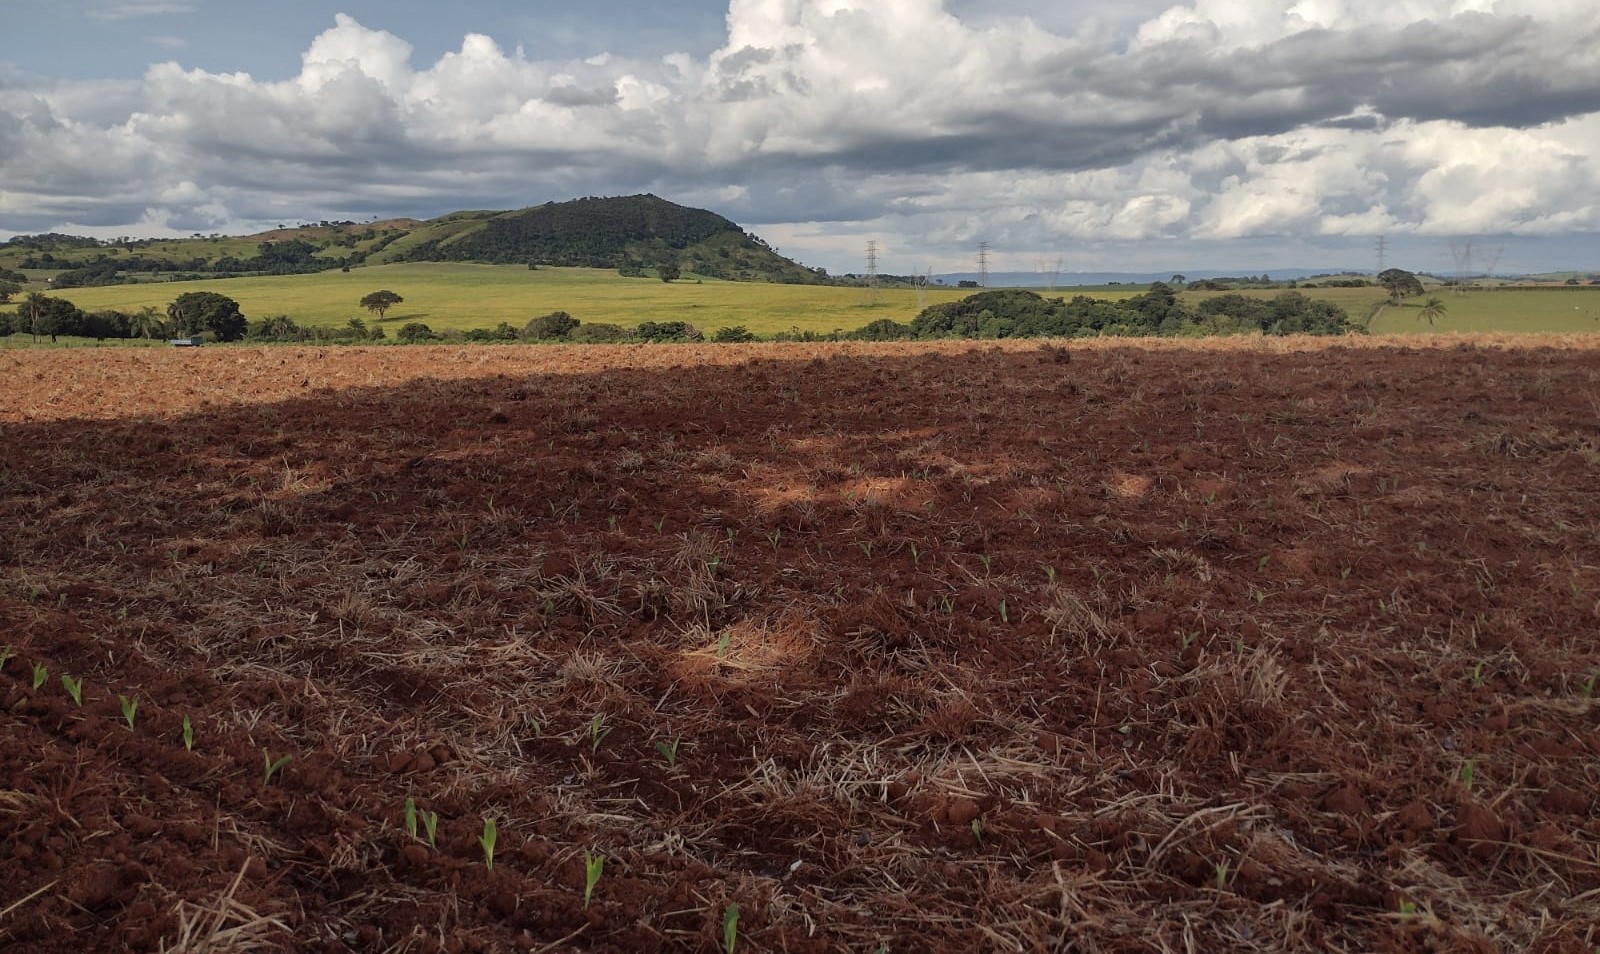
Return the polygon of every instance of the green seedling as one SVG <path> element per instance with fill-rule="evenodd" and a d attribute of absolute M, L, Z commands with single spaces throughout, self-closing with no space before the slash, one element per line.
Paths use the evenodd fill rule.
<path fill-rule="evenodd" d="M 583 897 L 583 905 L 585 909 L 589 906 L 593 892 L 603 873 L 605 859 L 603 855 L 595 855 L 585 852 L 584 860 L 585 864 L 585 885 Z"/>
<path fill-rule="evenodd" d="M 61 678 L 61 683 L 76 705 L 81 707 L 82 703 L 82 680 L 64 674 Z"/>
<path fill-rule="evenodd" d="M 1472 669 L 1470 675 L 1470 681 L 1473 688 L 1481 688 L 1484 684 L 1484 675 L 1485 663 L 1480 661 Z"/>
<path fill-rule="evenodd" d="M 1270 556 L 1263 556 L 1259 559 L 1257 567 L 1259 572 L 1264 571 L 1270 562 Z"/>
<path fill-rule="evenodd" d="M 590 723 L 589 732 L 591 755 L 596 754 L 603 740 L 611 730 L 604 725 L 604 714 L 597 714 Z"/>
<path fill-rule="evenodd" d="M 1009 616 L 1007 604 L 1006 600 L 1001 600 L 999 606 L 999 611 L 1003 624 L 1009 624 Z"/>
<path fill-rule="evenodd" d="M 1041 564 L 1041 568 L 1045 574 L 1048 583 L 1052 585 L 1056 583 L 1057 575 L 1056 568 L 1051 565 L 1045 564 Z"/>
<path fill-rule="evenodd" d="M 138 702 L 136 698 L 131 698 L 127 696 L 119 694 L 119 702 L 124 719 L 130 729 L 133 729 L 135 724 L 135 718 L 138 707 Z"/>
<path fill-rule="evenodd" d="M 862 550 L 868 559 L 871 560 L 874 546 L 873 541 L 866 541 L 864 542 L 858 542 L 858 545 Z"/>
<path fill-rule="evenodd" d="M 1410 901 L 1401 901 L 1399 904 L 1399 914 L 1404 917 L 1413 917 L 1417 912 L 1417 907 L 1415 903 Z"/>
<path fill-rule="evenodd" d="M 1466 790 L 1470 791 L 1473 787 L 1475 781 L 1476 771 L 1476 759 L 1468 759 L 1462 765 L 1459 772 L 1459 777 L 1462 784 Z"/>
<path fill-rule="evenodd" d="M 285 755 L 275 760 L 270 756 L 270 752 L 263 750 L 264 780 L 264 786 L 269 784 L 272 777 L 293 760 L 293 755 Z"/>
<path fill-rule="evenodd" d="M 1582 694 L 1584 698 L 1593 698 L 1595 693 L 1597 679 L 1600 679 L 1600 671 L 1591 674 L 1582 686 Z"/>
<path fill-rule="evenodd" d="M 483 831 L 479 839 L 479 843 L 482 848 L 486 869 L 492 870 L 494 854 L 498 833 L 497 823 L 493 817 L 487 817 L 484 821 Z"/>
<path fill-rule="evenodd" d="M 725 630 L 720 636 L 717 643 L 716 654 L 717 658 L 721 659 L 725 657 L 731 638 L 731 630 Z"/>
<path fill-rule="evenodd" d="M 416 840 L 418 831 L 418 813 L 414 798 L 408 796 L 405 801 L 403 811 L 404 825 L 408 835 L 412 840 Z"/>
<path fill-rule="evenodd" d="M 186 750 L 192 752 L 194 744 L 194 734 L 193 725 L 190 718 L 187 715 L 183 718 L 181 730 L 183 743 Z"/>
<path fill-rule="evenodd" d="M 740 914 L 740 907 L 736 902 L 729 904 L 725 910 L 723 921 L 723 945 L 725 954 L 733 954 L 737 942 L 738 932 L 738 925 Z"/>
<path fill-rule="evenodd" d="M 1347 565 L 1340 570 L 1340 577 L 1341 581 L 1348 580 L 1353 569 Z"/>
<path fill-rule="evenodd" d="M 983 566 L 987 575 L 991 572 L 992 562 L 992 558 L 990 555 L 985 554 L 979 555 L 979 559 Z"/>
<path fill-rule="evenodd" d="M 1200 634 L 1199 632 L 1184 632 L 1180 634 L 1181 642 L 1181 648 L 1186 650 L 1197 641 Z"/>
<path fill-rule="evenodd" d="M 438 820 L 438 813 L 434 811 L 424 811 L 420 815 L 429 848 L 436 848 L 436 840 Z"/>
<path fill-rule="evenodd" d="M 659 752 L 669 768 L 675 767 L 681 738 L 674 738 L 670 742 L 663 740 L 655 741 L 655 748 Z"/>
<path fill-rule="evenodd" d="M 920 550 L 916 544 L 912 543 L 910 547 L 913 558 L 914 565 L 920 565 Z"/>
<path fill-rule="evenodd" d="M 981 818 L 974 818 L 969 827 L 977 844 L 982 847 L 983 839 L 984 826 Z"/>
<path fill-rule="evenodd" d="M 32 687 L 35 691 L 39 689 L 47 679 L 48 671 L 44 665 L 36 663 L 33 667 L 32 674 Z"/>
<path fill-rule="evenodd" d="M 1215 885 L 1217 890 L 1221 891 L 1225 890 L 1231 868 L 1231 863 L 1226 860 L 1220 860 L 1214 864 Z"/>
<path fill-rule="evenodd" d="M 780 529 L 776 529 L 767 535 L 770 544 L 775 551 L 778 547 L 781 539 L 781 527 Z"/>
<path fill-rule="evenodd" d="M 3 671 L 6 664 L 13 655 L 13 646 L 7 645 L 0 649 L 0 671 Z"/>
<path fill-rule="evenodd" d="M 653 524 L 654 528 L 657 534 L 661 534 L 663 532 L 664 522 L 664 518 L 656 520 Z"/>

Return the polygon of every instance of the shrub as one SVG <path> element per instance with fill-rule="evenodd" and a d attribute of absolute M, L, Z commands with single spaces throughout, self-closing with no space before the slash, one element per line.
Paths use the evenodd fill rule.
<path fill-rule="evenodd" d="M 627 340 L 628 334 L 624 328 L 615 324 L 605 323 L 594 323 L 592 324 L 582 324 L 570 331 L 569 340 L 581 343 L 615 343 Z"/>
<path fill-rule="evenodd" d="M 396 334 L 396 340 L 405 343 L 415 343 L 436 340 L 436 335 L 427 324 L 419 322 L 412 322 L 401 327 Z"/>
<path fill-rule="evenodd" d="M 757 341 L 757 336 L 749 331 L 745 326 L 738 325 L 720 328 L 713 334 L 711 341 L 719 343 L 740 343 Z"/>
<path fill-rule="evenodd" d="M 527 339 L 541 341 L 569 339 L 574 331 L 582 323 L 565 311 L 558 311 L 530 320 L 524 330 L 524 335 Z"/>

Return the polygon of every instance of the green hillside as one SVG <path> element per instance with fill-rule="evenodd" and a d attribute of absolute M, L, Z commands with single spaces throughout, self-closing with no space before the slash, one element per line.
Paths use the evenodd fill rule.
<path fill-rule="evenodd" d="M 684 207 L 648 194 L 630 197 L 581 199 L 513 211 L 461 211 L 425 222 L 404 219 L 370 223 L 336 222 L 305 223 L 247 237 L 196 236 L 186 239 L 104 241 L 58 234 L 19 237 L 0 244 L 0 268 L 21 273 L 37 285 L 58 289 L 221 277 L 311 274 L 387 264 L 437 262 L 616 269 L 635 277 L 658 277 L 663 269 L 734 281 L 817 284 L 828 282 L 825 272 L 804 267 L 774 252 L 767 244 L 716 213 Z"/>

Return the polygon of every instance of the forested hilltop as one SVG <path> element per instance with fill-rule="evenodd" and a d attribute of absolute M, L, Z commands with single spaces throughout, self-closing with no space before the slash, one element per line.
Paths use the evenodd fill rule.
<path fill-rule="evenodd" d="M 0 267 L 60 289 L 98 285 L 225 276 L 299 274 L 402 262 L 467 262 L 608 268 L 632 277 L 671 280 L 684 276 L 792 284 L 816 284 L 831 281 L 824 270 L 807 268 L 778 254 L 762 240 L 716 213 L 681 206 L 650 194 L 626 197 L 578 199 L 507 212 L 459 212 L 424 222 L 406 219 L 367 223 L 321 221 L 242 238 L 198 234 L 183 240 L 97 239 L 55 234 L 21 236 L 0 244 Z"/>

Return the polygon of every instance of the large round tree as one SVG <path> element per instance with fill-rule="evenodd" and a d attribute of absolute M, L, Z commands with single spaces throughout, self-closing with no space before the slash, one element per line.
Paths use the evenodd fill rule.
<path fill-rule="evenodd" d="M 168 315 L 176 334 L 194 336 L 210 331 L 219 342 L 239 341 L 246 335 L 247 323 L 237 302 L 223 294 L 212 292 L 190 292 L 179 296 L 168 308 Z"/>

